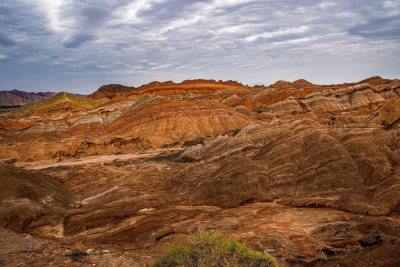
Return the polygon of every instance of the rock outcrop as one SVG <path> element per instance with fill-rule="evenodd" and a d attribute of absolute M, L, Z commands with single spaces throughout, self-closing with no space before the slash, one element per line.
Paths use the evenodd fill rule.
<path fill-rule="evenodd" d="M 134 90 L 136 89 L 134 87 L 130 87 L 118 84 L 108 84 L 110 85 L 105 85 L 101 86 L 98 90 L 88 96 L 91 98 L 96 99 L 101 99 L 106 98 L 110 99 L 119 96 L 125 95 Z"/>
<path fill-rule="evenodd" d="M 194 231 L 215 229 L 259 251 L 272 254 L 281 266 L 301 266 L 374 265 L 397 266 L 400 262 L 400 108 L 399 81 L 374 77 L 360 82 L 335 85 L 315 85 L 304 80 L 289 82 L 280 81 L 270 86 L 249 87 L 233 82 L 197 81 L 154 83 L 135 89 L 102 95 L 113 99 L 98 102 L 93 99 L 73 102 L 68 95 L 69 101 L 55 101 L 17 117 L 0 117 L 0 157 L 7 165 L 0 165 L 0 182 L 4 183 L 0 209 L 0 222 L 2 226 L 61 244 L 83 244 L 96 250 L 124 251 L 142 265 L 151 264 L 155 258 L 177 243 L 182 243 Z M 118 160 L 71 166 L 60 166 L 38 171 L 26 171 L 19 168 L 52 163 L 68 159 L 79 162 L 81 157 L 105 154 L 142 153 L 155 152 L 152 158 Z"/>
<path fill-rule="evenodd" d="M 19 232 L 26 232 L 38 227 L 54 223 L 61 220 L 65 211 L 68 209 L 74 197 L 72 193 L 65 190 L 60 182 L 52 177 L 39 173 L 33 173 L 8 165 L 0 164 L 0 227 L 4 227 Z"/>
<path fill-rule="evenodd" d="M 196 101 L 192 102 L 182 101 L 174 101 L 162 99 L 144 106 L 141 108 L 125 114 L 106 127 L 106 132 L 110 135 L 115 135 L 124 137 L 141 138 L 142 142 L 147 142 L 149 147 L 158 147 L 164 144 L 176 142 L 183 142 L 200 137 L 211 136 L 244 127 L 252 121 L 249 118 L 238 112 L 225 106 L 206 101 Z"/>
<path fill-rule="evenodd" d="M 212 93 L 218 90 L 234 90 L 245 91 L 249 88 L 235 81 L 220 81 L 199 79 L 197 80 L 186 80 L 180 83 L 175 83 L 171 81 L 163 82 L 154 82 L 143 85 L 137 88 L 133 87 L 129 87 L 117 84 L 112 84 L 102 86 L 95 92 L 88 96 L 95 99 L 107 98 L 111 99 L 115 97 L 122 96 L 155 95 L 166 96 L 192 94 L 207 94 Z"/>

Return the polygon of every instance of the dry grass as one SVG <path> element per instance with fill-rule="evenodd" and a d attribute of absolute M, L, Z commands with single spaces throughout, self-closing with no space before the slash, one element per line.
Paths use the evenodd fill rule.
<path fill-rule="evenodd" d="M 183 266 L 187 267 L 198 266 L 236 266 L 256 266 L 273 267 L 277 266 L 276 262 L 270 255 L 257 252 L 234 240 L 230 239 L 225 239 L 218 232 L 212 231 L 200 231 L 189 237 L 190 245 L 186 246 L 175 246 L 164 256 L 158 259 L 154 266 L 155 267 L 166 267 Z"/>

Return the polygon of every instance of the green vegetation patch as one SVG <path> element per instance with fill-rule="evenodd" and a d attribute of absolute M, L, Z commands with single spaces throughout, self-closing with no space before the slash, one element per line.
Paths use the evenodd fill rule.
<path fill-rule="evenodd" d="M 22 117 L 30 114 L 41 109 L 45 109 L 58 104 L 67 102 L 71 102 L 87 109 L 93 109 L 98 107 L 108 101 L 108 99 L 103 99 L 95 100 L 87 97 L 74 95 L 68 93 L 62 92 L 47 100 L 43 102 L 25 105 L 8 115 L 11 117 Z"/>
<path fill-rule="evenodd" d="M 261 254 L 230 238 L 224 239 L 220 233 L 213 231 L 200 231 L 189 237 L 190 244 L 187 246 L 175 246 L 167 252 L 167 254 L 158 259 L 154 266 L 155 267 L 164 267 L 183 266 L 187 267 L 202 266 L 251 266 L 278 267 L 273 257 L 268 254 Z"/>

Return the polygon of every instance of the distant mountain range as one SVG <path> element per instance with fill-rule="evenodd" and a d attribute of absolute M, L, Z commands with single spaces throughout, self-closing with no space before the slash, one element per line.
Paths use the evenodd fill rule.
<path fill-rule="evenodd" d="M 39 102 L 44 101 L 56 95 L 56 93 L 52 92 L 41 92 L 37 93 L 27 92 L 16 90 L 15 89 L 11 91 L 0 91 L 0 106 L 17 106 L 27 104 L 35 103 Z"/>

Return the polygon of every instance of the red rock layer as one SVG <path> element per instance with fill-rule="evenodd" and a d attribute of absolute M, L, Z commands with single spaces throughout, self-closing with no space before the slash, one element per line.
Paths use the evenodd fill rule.
<path fill-rule="evenodd" d="M 6 118 L 2 116 L 0 116 L 0 130 L 13 131 L 17 131 L 25 128 L 29 126 L 29 124 L 22 121 L 18 121 Z"/>
<path fill-rule="evenodd" d="M 109 98 L 110 99 L 116 97 L 116 96 L 125 95 L 135 89 L 134 87 L 128 87 L 123 85 L 117 84 L 110 84 L 108 85 L 104 85 L 100 87 L 97 91 L 89 95 L 88 97 L 95 99 Z"/>
<path fill-rule="evenodd" d="M 75 103 L 71 102 L 64 102 L 54 105 L 53 105 L 47 108 L 36 111 L 31 115 L 34 116 L 38 116 L 42 119 L 48 119 L 55 120 L 62 119 L 66 120 L 80 117 L 86 114 L 87 109 Z"/>
<path fill-rule="evenodd" d="M 147 95 L 155 94 L 163 96 L 176 95 L 181 95 L 189 93 L 198 94 L 202 94 L 211 93 L 215 91 L 223 89 L 232 90 L 238 89 L 239 90 L 246 90 L 247 87 L 235 81 L 220 81 L 199 79 L 197 80 L 186 80 L 180 83 L 175 83 L 171 81 L 163 82 L 154 82 L 141 86 L 137 88 L 124 86 L 117 84 L 113 84 L 101 86 L 98 90 L 90 95 L 88 96 L 94 99 L 108 98 L 110 99 L 118 96 Z"/>
<path fill-rule="evenodd" d="M 255 90 L 243 97 L 243 104 L 249 109 L 254 109 L 263 106 L 267 106 L 290 97 L 298 98 L 302 98 L 313 93 L 321 92 L 325 95 L 329 94 L 334 95 L 336 91 L 342 89 L 346 91 L 352 90 L 352 86 L 358 86 L 371 87 L 376 92 L 387 90 L 396 90 L 393 88 L 389 89 L 387 85 L 393 81 L 376 77 L 372 77 L 372 78 L 361 81 L 357 83 L 348 83 L 333 85 L 316 85 L 304 80 L 298 80 L 292 83 L 284 81 L 279 81 L 269 86 Z M 345 88 L 350 88 L 349 90 Z"/>
<path fill-rule="evenodd" d="M 149 84 L 141 86 L 132 92 L 127 95 L 135 95 L 154 94 L 163 96 L 176 95 L 182 95 L 190 93 L 195 94 L 205 94 L 214 92 L 218 90 L 247 90 L 247 88 L 241 84 L 237 82 L 233 81 L 222 82 L 222 81 L 217 82 L 213 80 L 188 80 L 181 83 L 175 83 L 170 81 L 166 82 L 153 82 Z"/>
<path fill-rule="evenodd" d="M 127 113 L 106 127 L 106 132 L 111 136 L 120 136 L 134 138 L 140 138 L 145 141 L 150 145 L 154 147 L 178 141 L 182 142 L 199 137 L 211 136 L 220 133 L 222 133 L 248 125 L 251 121 L 248 117 L 234 110 L 222 105 L 209 101 L 174 101 L 165 99 L 161 99 L 150 103 L 137 110 Z"/>

